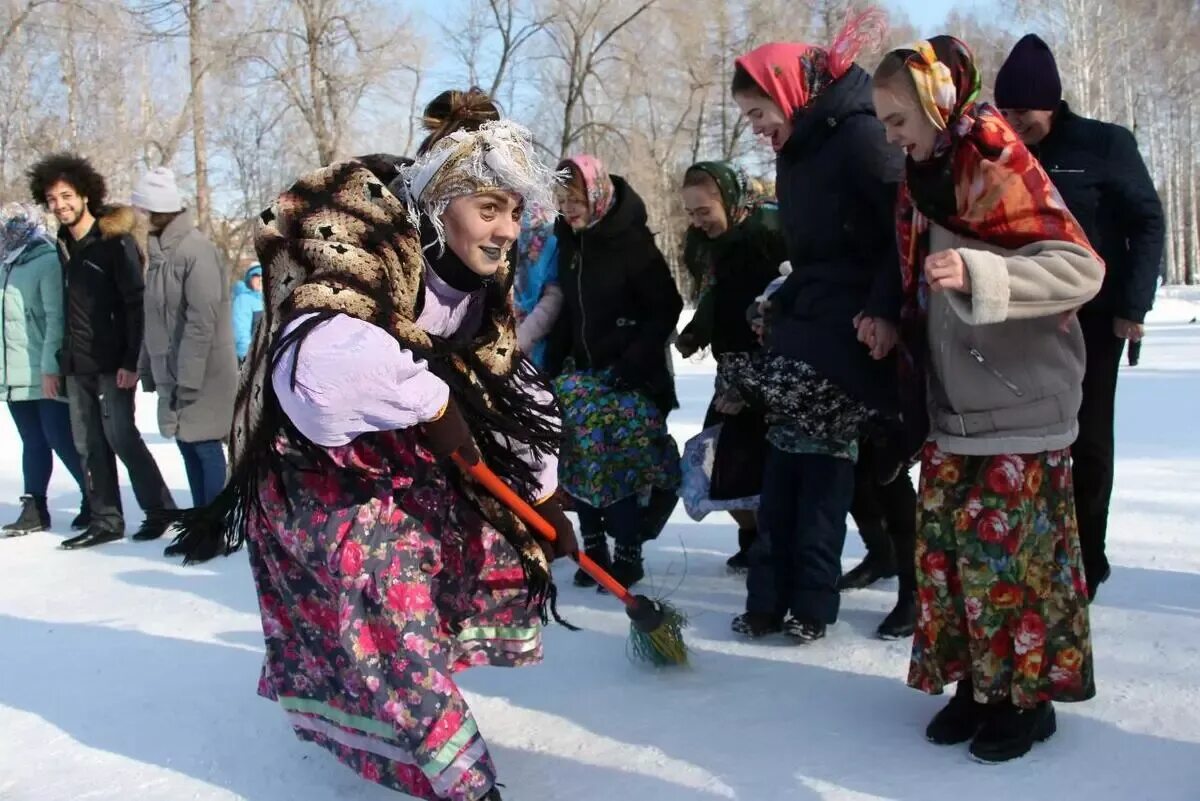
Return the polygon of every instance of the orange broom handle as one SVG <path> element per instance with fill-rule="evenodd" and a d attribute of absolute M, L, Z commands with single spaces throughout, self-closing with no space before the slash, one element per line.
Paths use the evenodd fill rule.
<path fill-rule="evenodd" d="M 531 506 L 521 498 L 481 461 L 469 463 L 456 452 L 452 458 L 459 467 L 511 510 L 528 525 L 532 526 L 538 535 L 549 542 L 554 542 L 557 538 L 554 527 Z M 584 553 L 580 552 L 573 556 L 580 567 L 610 593 L 627 605 L 635 604 L 634 596 L 605 570 Z"/>

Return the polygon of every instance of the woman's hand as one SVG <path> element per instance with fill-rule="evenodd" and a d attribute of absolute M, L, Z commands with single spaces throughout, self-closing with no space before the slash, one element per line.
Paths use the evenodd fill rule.
<path fill-rule="evenodd" d="M 970 276 L 962 257 L 956 250 L 944 250 L 927 256 L 924 267 L 927 282 L 931 290 L 936 292 L 955 291 L 965 294 L 971 294 Z"/>
<path fill-rule="evenodd" d="M 873 359 L 880 360 L 887 357 L 895 347 L 898 342 L 899 336 L 896 326 L 886 319 L 865 316 L 863 312 L 854 318 L 858 340 L 868 348 Z"/>

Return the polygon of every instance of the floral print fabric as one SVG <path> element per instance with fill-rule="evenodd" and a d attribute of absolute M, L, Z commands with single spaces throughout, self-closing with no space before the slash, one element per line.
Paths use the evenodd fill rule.
<path fill-rule="evenodd" d="M 474 513 L 411 430 L 363 436 L 345 447 L 326 449 L 330 459 L 317 464 L 300 453 L 286 453 L 291 467 L 263 482 L 260 498 L 265 515 L 252 514 L 248 532 L 252 569 L 259 595 L 267 651 L 258 692 L 283 706 L 298 737 L 322 745 L 364 778 L 419 798 L 476 801 L 494 785 L 495 770 L 471 713 L 452 675 L 475 665 L 521 666 L 541 661 L 540 623 L 528 601 L 522 568 L 513 545 Z"/>
<path fill-rule="evenodd" d="M 596 508 L 604 508 L 634 495 L 644 504 L 653 489 L 675 491 L 681 486 L 680 454 L 675 440 L 668 434 L 664 415 L 646 395 L 634 390 L 618 389 L 608 371 L 576 371 L 569 369 L 555 381 L 556 392 L 562 409 L 564 438 L 559 457 L 559 485 L 569 495 Z"/>
<path fill-rule="evenodd" d="M 1043 701 L 1083 701 L 1095 695 L 1086 590 L 1076 524 L 1069 450 L 1032 455 L 966 456 L 946 454 L 930 442 L 922 456 L 916 552 L 918 613 L 908 684 L 927 693 L 940 693 L 945 685 L 967 678 L 972 680 L 977 701 L 1009 700 L 1018 707 L 1030 708 Z"/>
<path fill-rule="evenodd" d="M 800 360 L 778 354 L 756 353 L 735 353 L 724 356 L 718 367 L 717 392 L 719 396 L 732 388 L 749 404 L 764 411 L 769 430 L 766 438 L 773 446 L 788 453 L 806 453 L 828 455 L 856 461 L 860 428 L 871 412 L 862 404 L 853 400 L 835 384 L 817 373 L 811 366 Z"/>

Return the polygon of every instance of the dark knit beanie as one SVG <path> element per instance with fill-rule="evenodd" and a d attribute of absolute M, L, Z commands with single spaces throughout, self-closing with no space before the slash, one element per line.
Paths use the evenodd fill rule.
<path fill-rule="evenodd" d="M 1017 43 L 997 74 L 994 91 L 996 104 L 1000 109 L 1043 110 L 1051 111 L 1057 109 L 1062 99 L 1062 85 L 1055 59 L 1048 45 L 1035 34 L 1028 34 Z"/>

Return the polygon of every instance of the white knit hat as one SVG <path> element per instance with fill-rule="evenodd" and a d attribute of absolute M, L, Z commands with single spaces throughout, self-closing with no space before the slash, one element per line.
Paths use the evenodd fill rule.
<path fill-rule="evenodd" d="M 175 213 L 183 210 L 183 202 L 172 171 L 166 167 L 156 167 L 146 174 L 138 181 L 133 191 L 131 201 L 134 206 L 153 213 Z"/>

